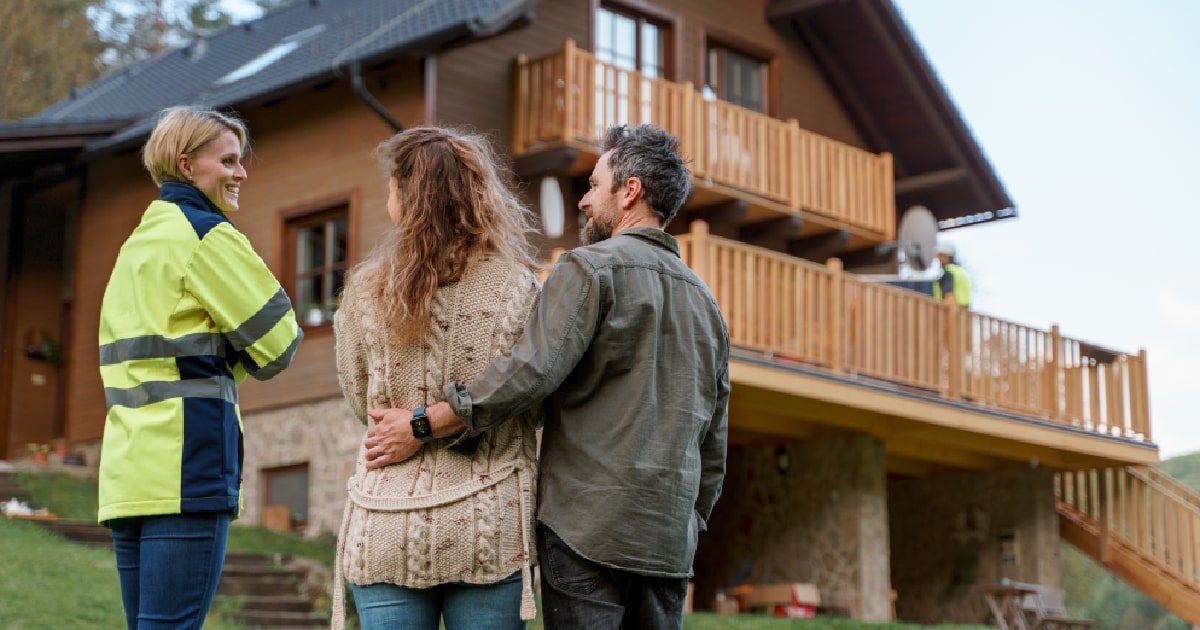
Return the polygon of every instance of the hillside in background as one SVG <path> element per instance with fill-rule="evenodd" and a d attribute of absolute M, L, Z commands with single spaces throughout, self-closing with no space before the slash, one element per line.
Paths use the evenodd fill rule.
<path fill-rule="evenodd" d="M 1117 578 L 1068 543 L 1062 543 L 1062 583 L 1069 609 L 1074 614 L 1095 620 L 1093 630 L 1189 630 L 1190 626 L 1153 600 Z M 1164 460 L 1161 469 L 1195 490 L 1200 491 L 1200 452 Z"/>
<path fill-rule="evenodd" d="M 1161 467 L 1167 473 L 1196 490 L 1200 492 L 1200 452 L 1172 458 L 1164 461 Z"/>

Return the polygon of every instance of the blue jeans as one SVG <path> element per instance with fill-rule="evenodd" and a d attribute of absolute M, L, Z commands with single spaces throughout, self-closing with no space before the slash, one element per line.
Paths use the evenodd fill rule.
<path fill-rule="evenodd" d="M 227 513 L 205 513 L 121 518 L 110 521 L 127 625 L 130 630 L 200 629 L 215 595 L 225 557 L 231 515 Z"/>
<path fill-rule="evenodd" d="M 480 585 L 455 582 L 422 589 L 404 587 L 386 583 L 363 585 L 350 584 L 362 630 L 439 630 L 439 616 L 444 619 L 446 630 L 522 630 L 526 624 L 520 618 L 522 578 L 519 571 L 497 583 Z"/>
<path fill-rule="evenodd" d="M 577 553 L 548 527 L 538 522 L 537 548 L 541 575 L 542 616 L 547 630 L 610 630 L 628 629 L 681 630 L 687 587 L 687 578 L 645 576 L 628 571 L 607 567 L 591 561 Z"/>

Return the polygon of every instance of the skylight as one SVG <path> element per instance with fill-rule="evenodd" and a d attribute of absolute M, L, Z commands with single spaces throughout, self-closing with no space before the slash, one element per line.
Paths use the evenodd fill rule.
<path fill-rule="evenodd" d="M 232 83 L 254 75 L 260 72 L 288 55 L 301 46 L 305 41 L 322 32 L 325 28 L 325 24 L 319 24 L 288 36 L 272 47 L 216 81 L 216 85 L 222 85 Z"/>

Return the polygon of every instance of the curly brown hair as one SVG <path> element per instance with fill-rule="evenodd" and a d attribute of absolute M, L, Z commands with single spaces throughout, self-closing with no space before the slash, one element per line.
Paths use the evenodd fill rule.
<path fill-rule="evenodd" d="M 517 197 L 510 173 L 483 136 L 462 134 L 447 128 L 423 127 L 408 129 L 383 142 L 376 150 L 382 169 L 397 181 L 402 210 L 396 224 L 366 258 L 353 269 L 345 289 L 345 299 L 368 299 L 393 343 L 417 341 L 429 322 L 432 298 L 437 288 L 458 282 L 474 262 L 491 255 L 532 270 L 537 266 L 527 235 L 533 231 L 531 211 Z"/>

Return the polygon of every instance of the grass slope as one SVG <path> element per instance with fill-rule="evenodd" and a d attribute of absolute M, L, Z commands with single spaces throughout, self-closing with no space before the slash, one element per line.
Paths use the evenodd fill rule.
<path fill-rule="evenodd" d="M 32 630 L 70 628 L 121 628 L 125 625 L 113 551 L 77 545 L 51 534 L 35 524 L 0 518 L 0 626 L 7 630 Z M 684 630 L 930 630 L 988 630 L 981 626 L 926 626 L 898 623 L 874 624 L 842 619 L 782 619 L 750 614 L 723 616 L 707 613 L 685 615 Z M 22 482 L 31 494 L 31 506 L 46 507 L 65 519 L 95 519 L 96 480 L 79 479 L 63 474 L 21 475 Z M 236 525 L 230 531 L 229 550 L 308 557 L 332 567 L 336 544 L 331 536 L 312 540 L 256 527 Z M 240 627 L 211 613 L 205 630 L 231 630 Z M 541 617 L 528 625 L 527 630 L 542 630 Z"/>

